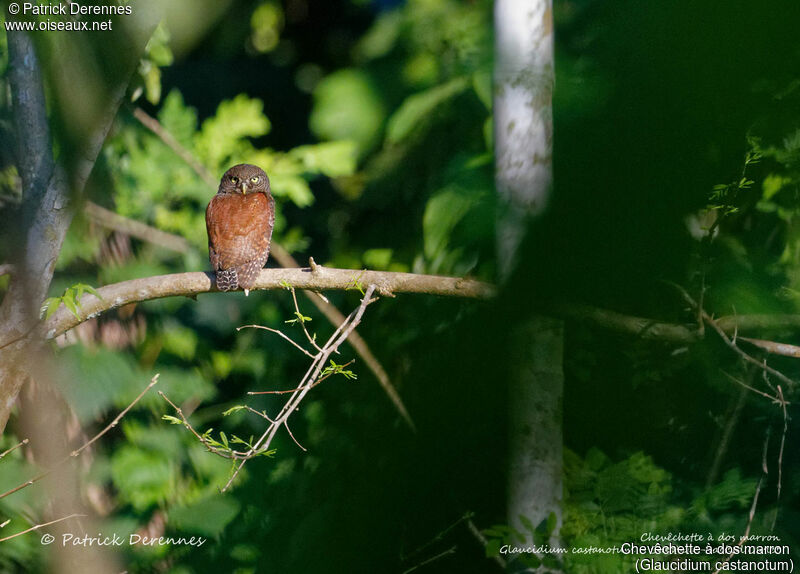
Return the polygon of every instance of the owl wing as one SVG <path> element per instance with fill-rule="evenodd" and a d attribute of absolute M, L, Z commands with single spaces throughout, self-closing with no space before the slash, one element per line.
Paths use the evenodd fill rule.
<path fill-rule="evenodd" d="M 263 193 L 254 193 L 249 195 L 231 194 L 218 194 L 213 197 L 206 211 L 206 221 L 209 244 L 209 258 L 215 271 L 240 267 L 248 263 L 250 267 L 258 266 L 256 272 L 265 264 L 268 257 L 272 231 L 274 224 L 274 200 Z"/>

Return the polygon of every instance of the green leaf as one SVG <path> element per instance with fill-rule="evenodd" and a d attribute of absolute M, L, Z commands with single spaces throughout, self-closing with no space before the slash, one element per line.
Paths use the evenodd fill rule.
<path fill-rule="evenodd" d="M 50 297 L 44 301 L 40 311 L 40 317 L 43 313 L 45 319 L 49 319 L 57 310 L 60 305 L 61 301 L 61 297 Z"/>
<path fill-rule="evenodd" d="M 270 174 L 270 181 L 272 193 L 276 197 L 286 197 L 299 207 L 305 207 L 314 203 L 314 196 L 307 181 L 299 175 L 287 174 L 283 174 L 274 172 Z"/>
<path fill-rule="evenodd" d="M 472 79 L 472 86 L 477 96 L 489 111 L 493 110 L 492 93 L 492 75 L 491 71 L 480 71 L 473 74 Z"/>
<path fill-rule="evenodd" d="M 487 558 L 491 558 L 499 556 L 501 547 L 503 541 L 499 539 L 492 539 L 487 541 L 485 548 L 485 555 Z"/>
<path fill-rule="evenodd" d="M 306 171 L 313 173 L 320 173 L 329 177 L 337 177 L 351 175 L 356 171 L 357 145 L 354 141 L 345 140 L 297 147 L 290 151 L 289 155 L 300 161 Z"/>
<path fill-rule="evenodd" d="M 196 150 L 201 159 L 209 166 L 220 172 L 230 162 L 231 158 L 239 156 L 252 147 L 244 144 L 245 139 L 265 136 L 270 130 L 270 122 L 263 113 L 263 101 L 240 94 L 233 99 L 224 101 L 220 104 L 215 115 L 204 122 L 196 140 Z"/>
<path fill-rule="evenodd" d="M 236 518 L 240 510 L 240 504 L 232 497 L 221 495 L 214 495 L 187 505 L 174 507 L 169 510 L 169 524 L 180 531 L 197 533 L 209 537 L 215 537 L 220 535 L 228 524 Z"/>
<path fill-rule="evenodd" d="M 404 19 L 402 11 L 396 10 L 382 13 L 358 43 L 355 49 L 356 54 L 361 58 L 367 60 L 377 59 L 389 53 L 395 45 L 400 35 L 402 24 Z"/>
<path fill-rule="evenodd" d="M 546 529 L 548 536 L 552 534 L 555 530 L 557 526 L 558 520 L 555 512 L 551 512 L 548 516 L 547 520 Z"/>
<path fill-rule="evenodd" d="M 176 471 L 171 461 L 159 453 L 147 452 L 133 446 L 125 445 L 115 452 L 111 461 L 111 475 L 115 486 L 119 493 L 122 500 L 130 503 L 136 510 L 141 511 L 160 505 L 174 497 L 174 491 L 176 484 Z"/>
<path fill-rule="evenodd" d="M 518 516 L 520 522 L 527 531 L 533 532 L 535 529 L 532 522 L 531 523 L 530 519 L 523 515 L 519 515 L 519 518 Z"/>
<path fill-rule="evenodd" d="M 408 97 L 388 120 L 386 140 L 391 143 L 397 143 L 409 136 L 417 126 L 430 119 L 430 117 L 437 109 L 465 91 L 470 86 L 467 78 L 456 78 L 446 83 Z"/>
<path fill-rule="evenodd" d="M 75 317 L 80 319 L 80 316 L 78 312 L 78 306 L 75 300 L 75 292 L 69 288 L 60 299 L 65 306 Z"/>
<path fill-rule="evenodd" d="M 169 415 L 162 415 L 161 419 L 174 425 L 178 424 L 182 425 L 183 421 L 180 419 L 176 417 Z"/>
<path fill-rule="evenodd" d="M 314 92 L 314 105 L 309 122 L 312 131 L 320 138 L 326 140 L 349 140 L 357 143 L 359 156 L 363 156 L 379 142 L 381 129 L 386 115 L 383 100 L 378 90 L 366 72 L 356 69 L 346 69 L 335 72 L 320 81 Z"/>

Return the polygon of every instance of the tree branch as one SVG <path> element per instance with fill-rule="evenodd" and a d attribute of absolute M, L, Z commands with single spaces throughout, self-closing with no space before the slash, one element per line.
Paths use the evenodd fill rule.
<path fill-rule="evenodd" d="M 183 254 L 191 252 L 194 248 L 185 238 L 174 234 L 165 232 L 151 226 L 123 216 L 87 200 L 84 207 L 85 214 L 94 222 L 104 227 L 168 249 Z"/>
<path fill-rule="evenodd" d="M 286 283 L 298 289 L 308 289 L 316 291 L 357 289 L 362 284 L 376 285 L 376 292 L 383 296 L 392 296 L 396 293 L 414 293 L 458 297 L 486 299 L 494 295 L 494 287 L 482 282 L 460 278 L 390 272 L 365 271 L 327 268 L 317 265 L 314 270 L 307 268 L 283 269 L 263 269 L 253 290 L 283 289 Z M 45 325 L 46 338 L 52 338 L 58 336 L 86 320 L 109 310 L 132 303 L 172 296 L 184 296 L 193 297 L 199 294 L 217 292 L 211 272 L 186 272 L 131 280 L 102 287 L 97 290 L 102 298 L 87 293 L 80 302 L 80 318 L 73 315 L 65 308 L 60 308 Z"/>
<path fill-rule="evenodd" d="M 691 328 L 684 325 L 663 322 L 648 318 L 626 315 L 613 311 L 581 304 L 570 304 L 562 303 L 553 307 L 552 312 L 560 318 L 569 319 L 590 323 L 613 331 L 635 335 L 641 338 L 680 343 L 689 343 L 696 342 L 700 338 L 696 327 Z"/>

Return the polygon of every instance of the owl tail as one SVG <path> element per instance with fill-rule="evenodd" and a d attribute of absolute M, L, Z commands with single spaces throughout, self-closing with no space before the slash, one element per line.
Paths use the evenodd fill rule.
<path fill-rule="evenodd" d="M 237 269 L 235 268 L 229 268 L 231 269 L 218 270 L 216 273 L 216 284 L 218 289 L 223 292 L 235 290 L 239 287 Z"/>
<path fill-rule="evenodd" d="M 229 291 L 241 288 L 245 291 L 245 295 L 249 295 L 249 291 L 253 288 L 264 263 L 258 260 L 253 260 L 232 268 L 216 271 L 216 280 L 217 288 L 221 291 Z"/>

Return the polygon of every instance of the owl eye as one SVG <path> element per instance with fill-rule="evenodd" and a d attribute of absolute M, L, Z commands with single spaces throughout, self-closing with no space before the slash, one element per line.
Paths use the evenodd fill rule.
<path fill-rule="evenodd" d="M 259 180 L 260 179 L 259 176 L 254 176 L 250 178 L 250 182 L 255 183 L 257 183 Z"/>
<path fill-rule="evenodd" d="M 230 179 L 231 182 L 235 184 L 239 182 L 240 180 L 238 177 L 234 176 L 233 175 Z"/>

